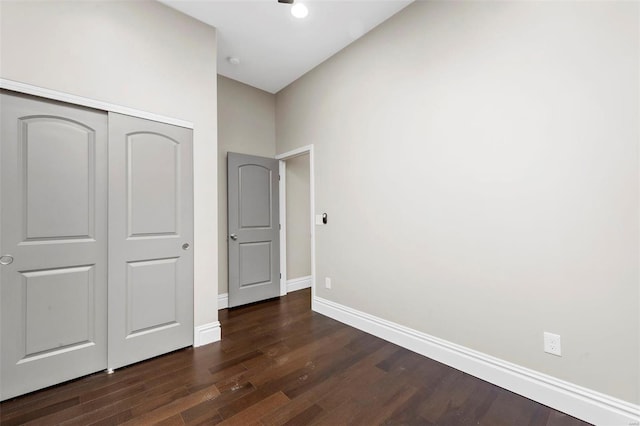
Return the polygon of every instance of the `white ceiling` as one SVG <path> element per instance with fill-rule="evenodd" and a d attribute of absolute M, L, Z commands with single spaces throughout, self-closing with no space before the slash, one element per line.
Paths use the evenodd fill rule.
<path fill-rule="evenodd" d="M 291 5 L 281 4 L 274 0 L 159 0 L 163 3 L 218 29 L 218 73 L 272 93 L 277 92 L 412 2 L 414 0 L 296 0 L 308 6 L 309 14 L 305 19 L 295 19 L 290 12 Z M 229 56 L 240 58 L 240 65 L 232 65 L 228 61 Z"/>

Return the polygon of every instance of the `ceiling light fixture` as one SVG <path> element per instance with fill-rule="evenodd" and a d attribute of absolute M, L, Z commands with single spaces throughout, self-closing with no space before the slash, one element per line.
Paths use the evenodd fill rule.
<path fill-rule="evenodd" d="M 230 64 L 235 65 L 239 65 L 240 63 L 240 59 L 236 57 L 228 57 L 227 59 Z"/>
<path fill-rule="evenodd" d="M 305 18 L 308 14 L 308 9 L 304 4 L 296 2 L 291 8 L 291 14 L 295 17 L 300 19 Z"/>

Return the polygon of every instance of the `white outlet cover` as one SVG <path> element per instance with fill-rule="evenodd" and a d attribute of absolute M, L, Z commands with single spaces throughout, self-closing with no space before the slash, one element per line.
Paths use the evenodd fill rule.
<path fill-rule="evenodd" d="M 561 356 L 561 337 L 560 335 L 547 332 L 544 332 L 544 351 L 557 356 Z"/>
<path fill-rule="evenodd" d="M 331 278 L 327 277 L 325 279 L 325 286 L 327 289 L 331 289 Z"/>

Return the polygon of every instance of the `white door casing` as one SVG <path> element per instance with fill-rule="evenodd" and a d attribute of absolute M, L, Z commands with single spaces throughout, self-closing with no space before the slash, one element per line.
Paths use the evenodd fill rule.
<path fill-rule="evenodd" d="M 274 156 L 279 162 L 281 176 L 285 176 L 286 170 L 286 161 L 299 156 L 309 154 L 309 170 L 310 234 L 311 272 L 311 294 L 312 310 L 315 310 L 314 306 L 315 300 L 316 269 L 315 252 L 315 236 L 316 232 L 315 215 L 315 180 L 314 145 L 307 145 Z M 282 225 L 280 236 L 280 262 L 283 277 L 286 277 L 286 267 L 287 263 L 286 254 L 287 250 L 286 245 L 286 237 L 287 233 L 286 224 L 286 177 L 281 177 L 280 184 L 280 190 L 281 198 L 280 207 L 280 222 Z M 287 290 L 286 278 L 281 284 L 281 295 L 286 294 Z"/>

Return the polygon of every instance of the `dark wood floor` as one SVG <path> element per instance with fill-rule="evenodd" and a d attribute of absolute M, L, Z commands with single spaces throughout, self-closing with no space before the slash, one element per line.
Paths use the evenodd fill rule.
<path fill-rule="evenodd" d="M 473 377 L 310 311 L 310 291 L 302 289 L 283 298 L 232 310 L 220 311 L 223 340 L 197 349 L 189 348 L 118 370 L 113 374 L 100 373 L 37 392 L 0 404 L 2 426 L 29 423 L 42 425 L 65 424 L 85 425 L 142 424 L 307 425 L 490 425 L 539 426 L 586 425 L 583 422 Z"/>

